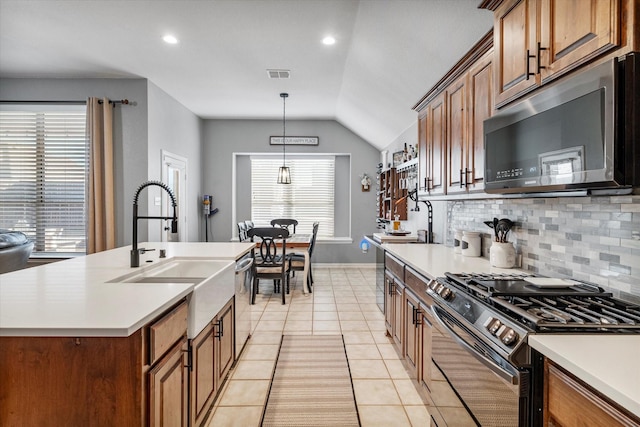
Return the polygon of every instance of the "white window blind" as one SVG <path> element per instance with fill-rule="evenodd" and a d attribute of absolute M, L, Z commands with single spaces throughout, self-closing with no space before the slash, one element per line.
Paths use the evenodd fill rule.
<path fill-rule="evenodd" d="M 35 242 L 34 253 L 86 253 L 85 192 L 88 160 L 85 130 L 86 106 L 47 106 L 29 106 L 21 110 L 4 106 L 0 112 L 0 228 L 24 232 Z"/>
<path fill-rule="evenodd" d="M 290 169 L 292 184 L 277 184 L 277 178 L 278 168 L 283 165 L 280 157 L 269 158 L 251 157 L 251 183 L 252 193 L 251 214 L 253 222 L 258 226 L 268 226 L 271 220 L 277 218 L 292 218 L 298 220 L 298 225 L 296 229 L 297 233 L 311 233 L 313 222 L 319 222 L 318 237 L 334 237 L 335 162 L 335 156 L 308 156 L 291 158 L 287 157 L 286 164 Z"/>

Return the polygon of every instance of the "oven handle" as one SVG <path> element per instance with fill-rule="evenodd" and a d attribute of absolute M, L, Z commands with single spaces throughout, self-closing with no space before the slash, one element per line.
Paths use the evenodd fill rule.
<path fill-rule="evenodd" d="M 443 310 L 435 306 L 429 307 L 435 318 L 441 326 L 443 326 L 453 339 L 461 345 L 474 356 L 474 357 L 502 379 L 513 385 L 519 385 L 519 375 L 517 371 L 514 373 L 510 372 L 499 366 L 491 359 L 483 354 L 475 347 L 468 343 L 457 334 L 441 316 L 438 312 Z"/>

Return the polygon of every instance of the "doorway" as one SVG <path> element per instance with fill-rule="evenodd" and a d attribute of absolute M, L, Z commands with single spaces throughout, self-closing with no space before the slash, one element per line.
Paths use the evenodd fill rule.
<path fill-rule="evenodd" d="M 186 201 L 187 195 L 187 159 L 164 150 L 161 151 L 162 161 L 162 180 L 172 191 L 176 197 L 178 224 L 178 232 L 173 234 L 169 223 L 163 223 L 161 231 L 161 241 L 166 242 L 180 242 L 187 241 L 187 205 Z M 162 207 L 162 216 L 169 216 L 173 214 L 171 199 L 167 194 L 163 192 L 161 205 Z"/>

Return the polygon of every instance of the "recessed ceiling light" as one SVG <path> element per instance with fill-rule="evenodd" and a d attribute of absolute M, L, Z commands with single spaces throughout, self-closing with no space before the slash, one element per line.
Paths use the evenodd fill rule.
<path fill-rule="evenodd" d="M 164 41 L 169 44 L 176 44 L 178 43 L 178 39 L 172 35 L 166 35 L 164 36 L 163 37 L 163 41 Z"/>
<path fill-rule="evenodd" d="M 325 36 L 327 37 L 323 38 L 322 43 L 326 45 L 331 45 L 335 44 L 336 41 L 334 37 L 330 36 Z"/>

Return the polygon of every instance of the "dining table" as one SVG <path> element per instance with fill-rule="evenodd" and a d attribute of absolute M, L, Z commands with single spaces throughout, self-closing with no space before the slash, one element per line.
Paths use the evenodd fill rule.
<path fill-rule="evenodd" d="M 307 234 L 297 233 L 295 234 L 291 234 L 286 240 L 286 249 L 288 254 L 291 253 L 300 254 L 304 255 L 305 260 L 303 273 L 304 277 L 303 284 L 303 294 L 308 295 L 310 292 L 309 275 L 310 261 L 309 248 L 312 238 L 312 234 Z M 282 240 L 276 239 L 275 244 L 282 248 Z M 256 247 L 260 247 L 260 242 L 256 242 Z"/>

